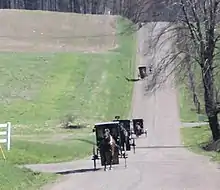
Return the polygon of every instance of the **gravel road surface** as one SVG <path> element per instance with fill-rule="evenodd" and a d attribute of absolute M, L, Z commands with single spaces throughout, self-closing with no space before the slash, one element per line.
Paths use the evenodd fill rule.
<path fill-rule="evenodd" d="M 62 177 L 60 181 L 54 184 L 44 187 L 45 190 L 107 190 L 163 190 L 219 190 L 219 186 L 220 172 L 216 164 L 209 162 L 208 158 L 192 153 L 185 149 L 181 144 L 179 129 L 181 125 L 179 118 L 176 92 L 172 85 L 173 78 L 171 76 L 168 81 L 159 89 L 152 93 L 144 93 L 144 88 L 148 80 L 139 81 L 135 83 L 133 100 L 132 117 L 144 118 L 144 126 L 148 129 L 148 137 L 140 137 L 137 141 L 137 147 L 136 154 L 129 153 L 128 163 L 128 167 L 124 168 L 123 159 L 119 166 L 115 166 L 113 171 L 104 172 L 103 170 L 94 172 L 89 170 L 93 167 L 91 160 L 49 165 L 28 166 L 31 168 L 40 171 L 73 171 Z M 149 48 L 152 34 L 152 24 L 148 24 L 138 32 L 139 47 L 138 53 L 139 59 L 139 64 L 148 66 L 151 62 L 155 66 L 168 51 L 172 49 L 173 44 L 169 41 L 163 44 L 162 48 L 157 47 L 155 53 Z M 158 34 L 163 26 L 168 23 L 157 23 L 153 31 L 153 35 Z"/>

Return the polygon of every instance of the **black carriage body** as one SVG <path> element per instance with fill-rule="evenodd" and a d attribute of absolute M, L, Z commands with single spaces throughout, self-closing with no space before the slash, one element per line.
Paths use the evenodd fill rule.
<path fill-rule="evenodd" d="M 119 126 L 119 122 L 107 122 L 105 123 L 99 123 L 95 124 L 95 128 L 96 138 L 96 144 L 99 150 L 100 155 L 101 159 L 101 165 L 104 166 L 103 157 L 103 156 L 100 151 L 100 144 L 102 140 L 104 135 L 104 131 L 105 129 L 109 129 L 110 131 L 110 133 L 116 142 L 118 144 L 120 136 Z M 116 147 L 114 155 L 112 164 L 119 164 L 119 151 L 117 147 Z M 107 160 L 107 165 L 110 165 L 110 160 Z"/>
<path fill-rule="evenodd" d="M 120 130 L 120 139 L 124 142 L 120 142 L 121 147 L 123 143 L 124 144 L 125 142 L 126 146 L 126 150 L 129 151 L 131 150 L 131 147 L 129 138 L 131 134 L 130 120 L 112 120 L 115 121 L 119 121 L 119 125 L 122 125 L 128 133 L 128 137 L 127 142 L 124 135 L 124 134 L 122 130 Z"/>
<path fill-rule="evenodd" d="M 147 74 L 146 73 L 146 66 L 142 66 L 138 67 L 139 71 L 139 76 L 140 74 L 141 79 L 145 78 Z"/>
<path fill-rule="evenodd" d="M 133 128 L 134 132 L 136 135 L 140 135 L 144 133 L 143 119 L 135 119 L 131 120 L 133 121 Z M 141 130 L 139 132 L 137 125 L 139 125 Z"/>

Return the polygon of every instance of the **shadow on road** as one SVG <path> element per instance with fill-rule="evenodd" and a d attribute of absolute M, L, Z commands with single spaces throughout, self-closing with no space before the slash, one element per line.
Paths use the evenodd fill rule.
<path fill-rule="evenodd" d="M 136 82 L 140 80 L 139 78 L 135 79 L 130 79 L 126 77 L 124 78 L 129 82 Z"/>
<path fill-rule="evenodd" d="M 84 169 L 70 170 L 65 171 L 57 172 L 54 174 L 65 175 L 79 173 L 92 172 L 97 171 L 102 169 L 100 168 L 96 168 L 98 169 L 89 168 L 91 169 Z"/>
<path fill-rule="evenodd" d="M 183 146 L 179 145 L 181 146 L 153 146 L 139 147 L 135 147 L 138 149 L 164 149 L 171 148 L 169 149 L 176 148 L 184 148 L 193 147 L 191 146 Z"/>

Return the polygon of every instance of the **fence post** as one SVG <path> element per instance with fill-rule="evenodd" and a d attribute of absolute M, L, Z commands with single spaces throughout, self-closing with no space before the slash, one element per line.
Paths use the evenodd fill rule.
<path fill-rule="evenodd" d="M 7 122 L 7 149 L 9 152 L 11 145 L 11 122 Z"/>

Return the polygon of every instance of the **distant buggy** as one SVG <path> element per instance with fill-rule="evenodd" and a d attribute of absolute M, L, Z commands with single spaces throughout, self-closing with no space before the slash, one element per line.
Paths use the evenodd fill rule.
<path fill-rule="evenodd" d="M 147 136 L 147 130 L 144 130 L 144 128 L 143 119 L 134 119 L 132 120 L 133 124 L 133 133 L 138 137 L 142 135 L 142 134 L 146 134 L 144 135 Z"/>

